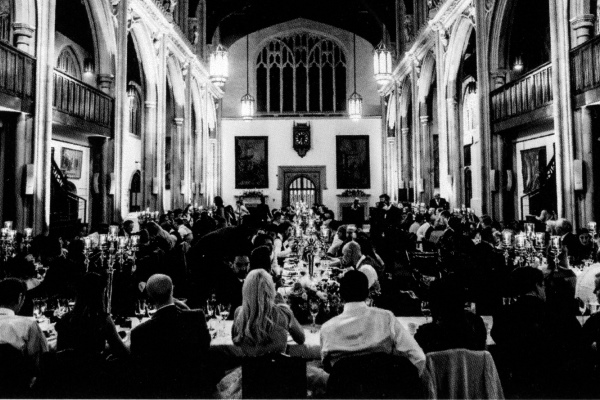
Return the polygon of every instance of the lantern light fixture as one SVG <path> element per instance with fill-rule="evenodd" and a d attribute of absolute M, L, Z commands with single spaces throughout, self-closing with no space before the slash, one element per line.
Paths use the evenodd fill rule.
<path fill-rule="evenodd" d="M 210 79 L 216 86 L 221 87 L 225 84 L 229 76 L 228 65 L 228 52 L 226 48 L 222 45 L 218 44 L 214 51 L 210 55 L 209 65 Z"/>
<path fill-rule="evenodd" d="M 514 63 L 513 68 L 516 72 L 520 72 L 523 70 L 524 66 L 523 61 L 521 56 L 517 56 Z"/>
<path fill-rule="evenodd" d="M 241 99 L 241 110 L 242 118 L 247 121 L 251 120 L 255 113 L 255 100 L 253 96 L 249 92 L 249 35 L 247 35 L 246 45 L 247 67 L 247 90 L 245 95 Z"/>
<path fill-rule="evenodd" d="M 353 53 L 354 71 L 354 91 L 351 95 L 348 101 L 348 110 L 349 116 L 353 121 L 357 121 L 361 119 L 362 115 L 362 97 L 357 93 L 356 88 L 356 35 L 354 32 L 353 41 Z"/>
<path fill-rule="evenodd" d="M 392 52 L 388 48 L 384 42 L 384 40 L 382 40 L 374 51 L 373 55 L 374 65 L 374 75 L 377 83 L 383 86 L 390 82 L 392 78 Z"/>
<path fill-rule="evenodd" d="M 84 59 L 84 73 L 87 74 L 93 74 L 94 72 L 94 64 L 93 59 L 88 57 Z"/>

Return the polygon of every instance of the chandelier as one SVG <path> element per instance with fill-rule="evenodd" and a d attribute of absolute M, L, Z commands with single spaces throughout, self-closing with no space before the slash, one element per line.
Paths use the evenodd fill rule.
<path fill-rule="evenodd" d="M 228 78 L 229 74 L 228 69 L 228 52 L 226 48 L 220 44 L 216 48 L 212 54 L 211 52 L 209 63 L 210 78 L 213 83 L 217 86 L 222 87 L 225 83 Z"/>
<path fill-rule="evenodd" d="M 357 93 L 356 88 L 356 34 L 354 34 L 353 41 L 353 46 L 354 54 L 353 58 L 354 62 L 354 91 L 351 95 L 348 101 L 348 111 L 350 119 L 357 121 L 361 119 L 362 113 L 362 97 Z"/>
<path fill-rule="evenodd" d="M 392 52 L 388 49 L 383 40 L 382 40 L 375 50 L 373 55 L 374 65 L 374 75 L 377 83 L 383 86 L 390 82 L 392 78 Z"/>
<path fill-rule="evenodd" d="M 241 102 L 241 110 L 242 118 L 248 121 L 252 119 L 254 115 L 255 111 L 255 100 L 253 96 L 249 92 L 249 35 L 247 35 L 246 45 L 247 67 L 247 74 L 246 78 L 247 82 L 247 89 L 246 94 L 242 97 Z"/>

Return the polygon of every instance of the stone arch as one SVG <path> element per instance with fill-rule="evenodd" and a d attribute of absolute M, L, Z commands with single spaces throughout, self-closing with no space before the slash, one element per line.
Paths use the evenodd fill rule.
<path fill-rule="evenodd" d="M 110 2 L 102 1 L 86 0 L 85 3 L 88 14 L 89 23 L 90 22 L 94 44 L 94 60 L 96 67 L 96 71 L 98 75 L 115 74 L 114 58 L 116 54 L 116 38 L 113 20 L 112 7 Z"/>
<path fill-rule="evenodd" d="M 183 79 L 182 70 L 179 61 L 174 56 L 170 56 L 167 60 L 167 78 L 170 83 L 172 89 L 175 102 L 175 118 L 184 118 L 185 96 L 185 83 Z"/>
<path fill-rule="evenodd" d="M 412 103 L 412 84 L 411 80 L 409 76 L 407 76 L 401 85 L 400 98 L 399 105 L 399 113 L 401 121 L 400 124 L 401 124 L 400 128 L 408 127 L 409 124 L 412 124 L 412 121 L 407 121 L 407 117 L 409 109 Z"/>
<path fill-rule="evenodd" d="M 434 80 L 436 72 L 436 60 L 434 55 L 429 51 L 422 64 L 420 76 L 418 82 L 418 99 L 420 103 L 425 104 L 427 96 L 429 95 L 431 86 Z M 431 110 L 420 110 L 426 114 L 430 114 Z"/>
<path fill-rule="evenodd" d="M 508 40 L 511 10 L 514 3 L 514 0 L 498 0 L 493 11 L 492 18 L 493 23 L 490 32 L 489 62 L 490 72 L 495 72 L 500 70 L 510 68 L 506 65 L 508 46 Z"/>
<path fill-rule="evenodd" d="M 154 52 L 154 46 L 149 32 L 146 26 L 140 22 L 136 22 L 133 26 L 130 32 L 138 57 L 142 65 L 143 85 L 145 101 L 156 102 L 157 98 L 158 75 L 157 70 L 158 67 L 156 54 Z"/>
<path fill-rule="evenodd" d="M 456 98 L 458 93 L 457 92 L 456 82 L 458 78 L 458 73 L 462 63 L 462 58 L 469 43 L 469 39 L 474 27 L 472 22 L 467 16 L 462 16 L 455 25 L 451 35 L 451 38 L 446 55 L 446 72 L 445 76 L 446 92 L 446 98 Z"/>

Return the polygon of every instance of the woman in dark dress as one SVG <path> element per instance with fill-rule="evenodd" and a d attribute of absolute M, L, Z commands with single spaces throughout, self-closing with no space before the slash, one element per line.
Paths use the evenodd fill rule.
<path fill-rule="evenodd" d="M 78 288 L 76 300 L 73 310 L 64 315 L 57 323 L 55 327 L 58 334 L 57 351 L 71 349 L 87 356 L 91 356 L 97 359 L 102 359 L 107 342 L 111 353 L 115 356 L 124 356 L 128 354 L 128 350 L 119 336 L 111 316 L 105 311 L 104 296 L 107 280 L 96 273 L 87 273 L 82 279 Z"/>

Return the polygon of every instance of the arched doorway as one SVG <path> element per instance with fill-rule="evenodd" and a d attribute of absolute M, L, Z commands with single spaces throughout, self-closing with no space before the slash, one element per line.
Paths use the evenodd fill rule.
<path fill-rule="evenodd" d="M 298 202 L 305 203 L 310 206 L 316 203 L 317 197 L 317 190 L 315 185 L 313 181 L 308 178 L 304 176 L 300 176 L 292 181 L 288 187 L 289 197 L 290 204 L 295 204 Z"/>
<path fill-rule="evenodd" d="M 136 171 L 133 175 L 130 183 L 129 196 L 129 212 L 137 212 L 141 211 L 142 200 L 141 185 L 141 175 L 139 171 Z"/>

